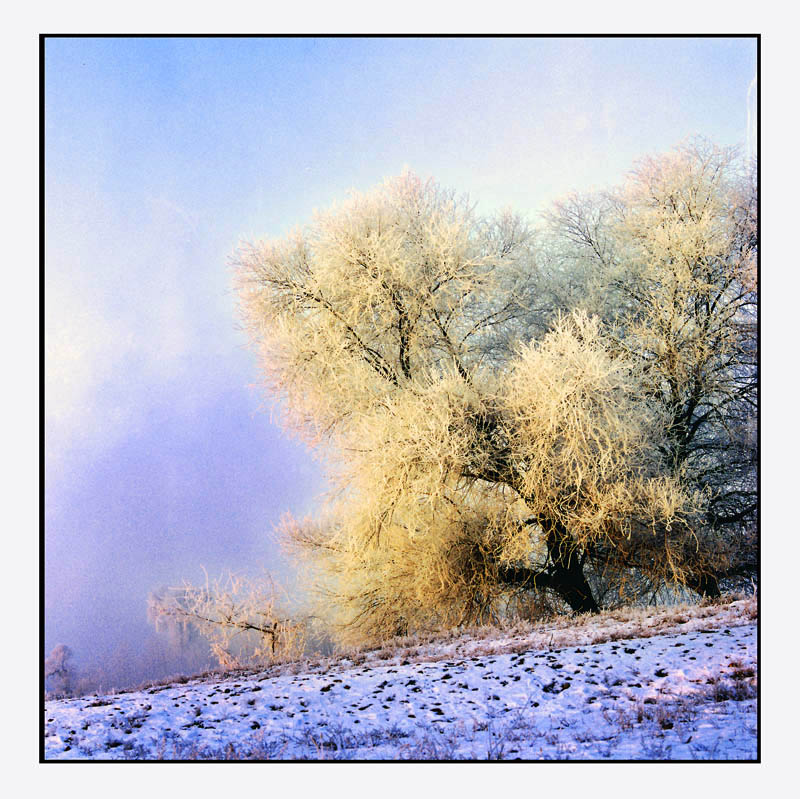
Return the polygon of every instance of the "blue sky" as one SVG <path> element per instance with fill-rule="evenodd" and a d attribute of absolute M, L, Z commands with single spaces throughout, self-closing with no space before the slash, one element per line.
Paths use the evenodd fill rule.
<path fill-rule="evenodd" d="M 618 182 L 637 157 L 666 150 L 696 133 L 722 145 L 745 144 L 748 129 L 747 92 L 755 73 L 756 45 L 750 39 L 85 39 L 46 40 L 45 133 L 46 644 L 67 643 L 79 654 L 146 637 L 145 602 L 149 589 L 231 569 L 254 571 L 280 565 L 271 530 L 283 512 L 310 513 L 324 484 L 319 467 L 299 444 L 286 438 L 264 410 L 255 363 L 236 324 L 228 260 L 240 240 L 280 235 L 354 189 L 364 190 L 407 167 L 472 196 L 481 211 L 508 205 L 533 217 L 559 195 Z"/>

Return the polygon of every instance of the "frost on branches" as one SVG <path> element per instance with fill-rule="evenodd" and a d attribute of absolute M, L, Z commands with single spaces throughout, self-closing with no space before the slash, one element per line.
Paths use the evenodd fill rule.
<path fill-rule="evenodd" d="M 330 502 L 317 520 L 284 524 L 285 537 L 312 568 L 326 617 L 346 638 L 367 639 L 564 608 L 577 613 L 642 599 L 668 586 L 685 586 L 707 596 L 719 594 L 719 580 L 754 569 L 756 348 L 756 203 L 752 177 L 740 172 L 732 154 L 699 142 L 640 164 L 621 188 L 601 195 L 570 198 L 556 205 L 539 232 L 508 211 L 490 219 L 479 218 L 467 200 L 408 173 L 332 209 L 283 239 L 240 248 L 236 281 L 244 321 L 259 357 L 268 391 L 282 403 L 284 424 L 332 463 Z"/>

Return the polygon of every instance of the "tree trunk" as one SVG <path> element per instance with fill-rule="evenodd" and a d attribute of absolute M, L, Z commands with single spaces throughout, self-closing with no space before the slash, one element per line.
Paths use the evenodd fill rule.
<path fill-rule="evenodd" d="M 698 575 L 691 575 L 686 581 L 687 587 L 704 597 L 715 598 L 719 598 L 721 594 L 717 578 L 716 576 L 708 574 L 700 574 Z"/>
<path fill-rule="evenodd" d="M 550 589 L 566 602 L 574 613 L 597 613 L 599 609 L 585 576 L 578 555 L 569 548 L 566 531 L 561 527 L 553 526 L 547 536 L 548 551 L 550 556 L 550 564 L 545 571 L 536 572 L 524 567 L 503 566 L 499 568 L 498 575 L 504 583 L 532 590 L 537 589 Z"/>
<path fill-rule="evenodd" d="M 577 552 L 570 547 L 568 535 L 565 529 L 560 525 L 553 525 L 547 535 L 547 546 L 553 568 L 552 573 L 552 587 L 570 607 L 576 613 L 598 613 L 599 608 L 593 596 Z"/>
<path fill-rule="evenodd" d="M 556 589 L 559 594 L 576 614 L 599 612 L 599 607 L 594 599 L 589 585 L 580 567 L 576 569 L 561 573 L 563 579 L 553 581 L 562 584 Z"/>

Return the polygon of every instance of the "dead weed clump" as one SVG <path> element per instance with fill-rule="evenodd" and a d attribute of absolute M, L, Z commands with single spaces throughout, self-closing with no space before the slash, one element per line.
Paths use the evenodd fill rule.
<path fill-rule="evenodd" d="M 754 665 L 735 658 L 729 662 L 726 670 L 719 674 L 709 678 L 706 684 L 706 692 L 713 701 L 720 702 L 731 700 L 736 701 L 742 701 L 758 698 L 758 683 L 756 670 Z"/>

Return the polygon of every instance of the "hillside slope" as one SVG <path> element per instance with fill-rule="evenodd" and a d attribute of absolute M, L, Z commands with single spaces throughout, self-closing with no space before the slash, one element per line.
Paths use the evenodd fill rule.
<path fill-rule="evenodd" d="M 560 623 L 489 640 L 472 637 L 421 645 L 413 657 L 409 649 L 315 663 L 292 675 L 297 667 L 209 678 L 109 695 L 49 701 L 45 709 L 45 759 L 183 759 L 187 758 L 326 759 L 755 759 L 757 755 L 757 632 L 753 599 L 730 604 L 623 619 L 607 615 L 569 627 Z M 638 634 L 625 637 L 625 625 L 633 625 Z M 559 631 L 572 645 L 558 644 Z"/>

